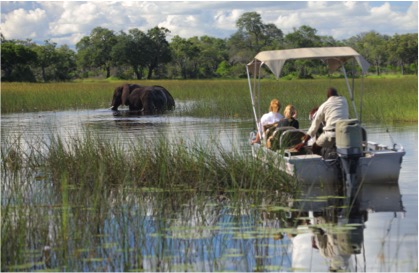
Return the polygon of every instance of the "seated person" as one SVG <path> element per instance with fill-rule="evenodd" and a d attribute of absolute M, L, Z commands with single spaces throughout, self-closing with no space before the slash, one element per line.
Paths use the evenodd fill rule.
<path fill-rule="evenodd" d="M 297 129 L 299 129 L 299 123 L 297 119 L 296 121 L 297 112 L 294 106 L 290 104 L 286 106 L 284 112 L 284 118 L 279 121 L 278 127 L 283 126 L 291 126 Z"/>
<path fill-rule="evenodd" d="M 323 132 L 316 140 L 312 147 L 313 153 L 321 155 L 321 148 L 329 148 L 335 146 L 335 126 L 337 121 L 343 119 L 349 119 L 349 114 L 348 105 L 345 97 L 339 96 L 337 90 L 331 87 L 327 89 L 327 100 L 320 106 L 315 115 L 311 125 L 302 143 L 296 145 L 294 149 L 299 150 L 305 146 L 309 139 L 315 137 L 322 124 L 324 123 Z"/>
<path fill-rule="evenodd" d="M 265 130 L 265 126 L 273 125 L 274 124 L 280 121 L 283 117 L 279 112 L 279 111 L 281 107 L 279 100 L 275 99 L 272 99 L 270 103 L 269 112 L 263 115 L 261 118 L 258 132 L 255 139 L 252 141 L 252 145 L 254 143 L 260 143 L 261 137 L 260 131 L 262 130 L 263 134 Z"/>

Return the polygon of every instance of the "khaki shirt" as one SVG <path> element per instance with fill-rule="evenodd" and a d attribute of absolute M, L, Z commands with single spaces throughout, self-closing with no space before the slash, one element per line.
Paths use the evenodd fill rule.
<path fill-rule="evenodd" d="M 315 117 L 307 133 L 310 137 L 314 137 L 320 126 L 322 122 L 325 122 L 325 126 L 323 128 L 324 131 L 333 130 L 335 129 L 336 121 L 344 119 L 348 119 L 349 115 L 348 104 L 346 98 L 342 96 L 331 96 L 321 105 L 316 113 Z"/>

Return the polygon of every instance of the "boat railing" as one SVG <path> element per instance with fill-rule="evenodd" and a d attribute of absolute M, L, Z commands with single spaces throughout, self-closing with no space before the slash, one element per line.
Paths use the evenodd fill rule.
<path fill-rule="evenodd" d="M 282 151 L 290 149 L 296 145 L 301 143 L 302 139 L 306 134 L 304 131 L 290 126 L 281 126 L 274 129 L 272 133 L 268 134 L 267 135 L 266 143 L 266 147 L 274 151 L 281 150 Z"/>

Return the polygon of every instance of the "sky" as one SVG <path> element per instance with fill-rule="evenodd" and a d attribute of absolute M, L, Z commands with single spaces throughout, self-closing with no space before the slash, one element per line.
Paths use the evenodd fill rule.
<path fill-rule="evenodd" d="M 129 29 L 137 28 L 145 32 L 155 26 L 164 27 L 170 30 L 168 40 L 177 35 L 183 38 L 206 35 L 218 38 L 227 38 L 237 31 L 236 21 L 244 12 L 256 12 L 260 14 L 264 24 L 273 23 L 286 34 L 303 25 L 307 25 L 317 30 L 318 35 L 331 36 L 339 41 L 365 32 L 372 31 L 387 35 L 414 33 L 418 33 L 418 1 L 412 1 L 15 1 L 5 1 L 1 0 L 1 31 L 6 39 L 18 39 L 23 40 L 30 39 L 40 44 L 47 40 L 74 48 L 76 43 L 84 36 L 89 36 L 92 29 L 99 26 L 112 30 L 116 33 L 123 31 L 127 33 Z"/>

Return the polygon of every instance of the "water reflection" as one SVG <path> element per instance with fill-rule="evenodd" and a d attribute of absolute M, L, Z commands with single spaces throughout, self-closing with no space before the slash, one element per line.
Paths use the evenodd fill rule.
<path fill-rule="evenodd" d="M 345 199 L 336 195 L 337 187 L 329 185 L 320 189 L 307 187 L 303 190 L 304 199 L 295 201 L 294 206 L 298 207 L 300 212 L 307 217 L 307 221 L 298 227 L 300 231 L 293 239 L 293 266 L 304 271 L 309 269 L 316 271 L 367 271 L 367 264 L 372 262 L 365 259 L 371 256 L 364 252 L 369 250 L 364 246 L 364 232 L 369 213 L 380 212 L 393 212 L 395 218 L 402 218 L 404 214 L 404 209 L 398 184 L 364 184 L 360 189 L 358 196 L 353 200 L 353 204 L 350 208 L 343 206 Z M 317 250 L 320 255 L 314 257 L 313 250 Z M 314 266 L 308 268 L 308 264 Z"/>
<path fill-rule="evenodd" d="M 318 188 L 303 188 L 301 194 L 294 195 L 263 192 L 259 194 L 229 193 L 218 195 L 198 193 L 184 189 L 166 191 L 158 188 L 139 188 L 127 185 L 116 188 L 93 192 L 64 184 L 57 186 L 47 184 L 32 183 L 27 189 L 26 202 L 30 202 L 31 207 L 13 207 L 17 224 L 27 216 L 28 232 L 32 235 L 27 237 L 28 248 L 21 263 L 2 269 L 7 271 L 23 270 L 27 271 L 51 269 L 55 271 L 201 271 L 239 271 L 243 272 L 258 271 L 367 271 L 369 264 L 375 264 L 374 255 L 368 255 L 369 247 L 364 245 L 364 230 L 367 226 L 370 212 L 390 212 L 399 219 L 404 210 L 398 185 L 364 185 L 352 209 L 341 206 L 345 199 L 336 194 L 336 187 Z M 382 263 L 390 263 L 398 249 L 393 249 L 387 258 Z M 383 244 L 381 252 L 387 251 Z M 400 242 L 389 243 L 397 246 Z"/>

